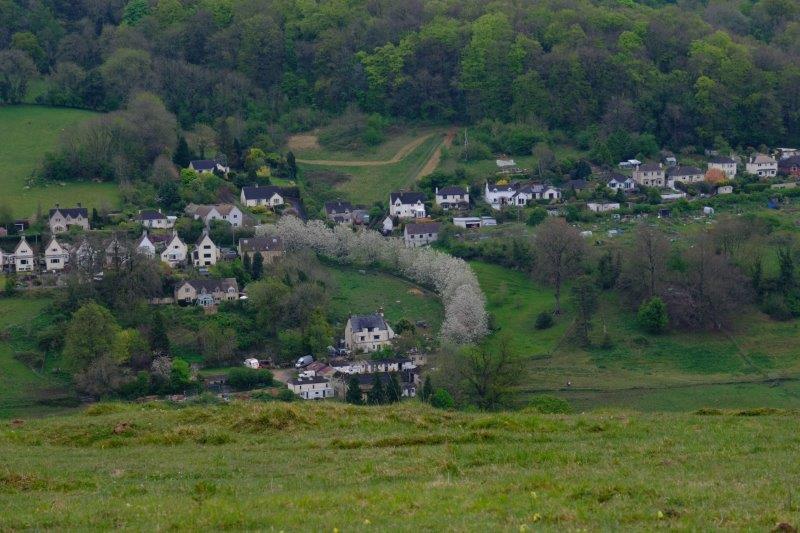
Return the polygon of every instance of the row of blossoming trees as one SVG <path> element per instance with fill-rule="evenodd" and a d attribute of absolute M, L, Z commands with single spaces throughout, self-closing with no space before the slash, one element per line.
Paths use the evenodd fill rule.
<path fill-rule="evenodd" d="M 339 263 L 364 266 L 376 266 L 387 269 L 422 285 L 430 287 L 440 296 L 445 308 L 445 317 L 440 334 L 443 341 L 461 344 L 475 341 L 486 335 L 488 330 L 485 300 L 476 277 L 468 265 L 462 260 L 428 248 L 407 248 L 400 239 L 382 237 L 379 233 L 367 230 L 353 232 L 349 227 L 339 226 L 332 229 L 320 221 L 303 222 L 295 217 L 282 217 L 277 225 L 277 233 L 283 240 L 287 250 L 310 249 L 323 256 Z"/>

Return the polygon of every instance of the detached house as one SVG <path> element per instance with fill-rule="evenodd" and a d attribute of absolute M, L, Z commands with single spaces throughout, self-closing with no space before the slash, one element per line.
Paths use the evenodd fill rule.
<path fill-rule="evenodd" d="M 154 258 L 156 254 L 156 246 L 148 236 L 147 231 L 144 231 L 141 237 L 136 243 L 135 249 L 139 253 L 149 258 Z"/>
<path fill-rule="evenodd" d="M 436 205 L 441 207 L 443 210 L 469 208 L 469 194 L 466 188 L 458 186 L 449 186 L 441 188 L 441 189 L 437 187 L 435 193 L 435 201 Z"/>
<path fill-rule="evenodd" d="M 350 350 L 354 352 L 371 352 L 376 351 L 386 346 L 390 345 L 395 336 L 394 332 L 384 318 L 382 313 L 367 315 L 354 315 L 349 318 L 345 330 L 345 346 Z"/>
<path fill-rule="evenodd" d="M 789 176 L 796 177 L 800 177 L 800 155 L 796 155 L 788 157 L 779 160 L 778 167 L 781 173 Z"/>
<path fill-rule="evenodd" d="M 291 379 L 287 383 L 288 389 L 305 400 L 311 400 L 329 398 L 334 396 L 334 390 L 329 379 L 325 377 L 316 375 L 314 376 L 303 376 Z"/>
<path fill-rule="evenodd" d="M 283 240 L 279 237 L 262 236 L 262 237 L 243 238 L 239 240 L 238 247 L 238 254 L 243 258 L 248 255 L 251 261 L 256 254 L 260 254 L 265 264 L 271 263 L 276 259 L 282 256 L 284 252 Z"/>
<path fill-rule="evenodd" d="M 734 179 L 737 173 L 737 163 L 733 158 L 721 156 L 719 157 L 715 157 L 709 160 L 708 165 L 708 170 L 717 169 L 722 171 L 726 175 L 727 179 Z"/>
<path fill-rule="evenodd" d="M 69 253 L 65 247 L 58 243 L 55 236 L 53 236 L 45 249 L 45 263 L 47 271 L 59 271 L 64 269 L 69 260 Z"/>
<path fill-rule="evenodd" d="M 169 217 L 165 215 L 159 210 L 140 210 L 135 219 L 145 227 L 151 229 L 168 229 L 174 227 L 176 217 Z"/>
<path fill-rule="evenodd" d="M 522 183 L 518 182 L 510 183 L 490 183 L 486 181 L 484 194 L 486 202 L 495 209 L 500 209 L 505 206 L 513 206 L 522 207 L 535 200 L 559 200 L 562 195 L 560 189 L 551 186 L 538 183 Z"/>
<path fill-rule="evenodd" d="M 763 154 L 755 154 L 749 158 L 746 164 L 746 171 L 747 173 L 761 177 L 776 177 L 778 170 L 778 162 L 771 156 Z"/>
<path fill-rule="evenodd" d="M 425 196 L 423 193 L 415 192 L 394 192 L 390 194 L 390 203 L 389 207 L 391 216 L 401 218 L 424 218 L 426 215 L 426 209 L 424 204 Z"/>
<path fill-rule="evenodd" d="M 261 186 L 257 185 L 243 187 L 240 196 L 241 203 L 248 207 L 252 207 L 261 206 L 273 208 L 285 204 L 285 200 L 284 195 L 279 187 L 275 186 Z"/>
<path fill-rule="evenodd" d="M 485 184 L 484 195 L 485 201 L 495 209 L 500 209 L 504 206 L 513 204 L 512 199 L 516 193 L 516 188 L 514 184 L 501 182 L 493 183 L 489 183 L 488 180 Z"/>
<path fill-rule="evenodd" d="M 404 232 L 404 239 L 406 247 L 414 247 L 423 246 L 438 240 L 438 235 L 441 225 L 437 222 L 432 222 L 428 223 L 410 223 L 406 224 Z"/>
<path fill-rule="evenodd" d="M 327 219 L 337 224 L 344 224 L 348 225 L 353 223 L 353 207 L 351 203 L 347 201 L 337 200 L 338 201 L 326 202 L 324 206 L 325 214 Z"/>
<path fill-rule="evenodd" d="M 606 184 L 607 187 L 613 190 L 621 190 L 624 192 L 630 192 L 634 191 L 636 186 L 636 182 L 630 177 L 625 176 L 620 174 L 612 174 L 609 180 Z"/>
<path fill-rule="evenodd" d="M 666 185 L 665 172 L 663 165 L 659 163 L 657 164 L 653 163 L 651 164 L 641 164 L 635 167 L 632 174 L 633 180 L 639 185 L 646 187 L 651 187 L 662 188 Z"/>
<path fill-rule="evenodd" d="M 223 279 L 211 279 L 189 280 L 184 281 L 177 284 L 174 291 L 174 297 L 176 302 L 189 303 L 202 302 L 210 302 L 217 304 L 223 301 L 234 301 L 238 299 L 239 295 L 238 283 L 235 278 L 227 278 Z"/>
<path fill-rule="evenodd" d="M 165 250 L 161 253 L 161 261 L 166 263 L 173 267 L 184 264 L 186 262 L 188 251 L 188 247 L 180 238 L 176 231 L 168 242 L 167 242 Z"/>
<path fill-rule="evenodd" d="M 214 243 L 206 231 L 205 230 L 196 243 L 196 246 L 192 253 L 192 257 L 193 265 L 197 267 L 206 266 L 212 266 L 216 264 L 220 257 L 220 250 Z"/>
<path fill-rule="evenodd" d="M 24 236 L 22 236 L 13 253 L 13 260 L 14 270 L 17 272 L 32 272 L 35 268 L 35 262 L 34 253 L 32 248 Z"/>
<path fill-rule="evenodd" d="M 216 170 L 224 174 L 228 174 L 231 168 L 213 160 L 203 159 L 205 160 L 194 160 L 189 163 L 189 168 L 199 173 L 212 173 Z"/>
<path fill-rule="evenodd" d="M 87 208 L 82 208 L 80 202 L 76 208 L 60 208 L 57 203 L 55 208 L 50 210 L 49 215 L 49 227 L 52 234 L 56 234 L 65 232 L 72 226 L 78 226 L 88 231 L 90 227 Z"/>
<path fill-rule="evenodd" d="M 704 181 L 705 175 L 701 169 L 691 166 L 677 166 L 670 169 L 668 173 L 668 184 L 671 188 L 675 182 L 688 183 L 696 183 Z"/>
<path fill-rule="evenodd" d="M 244 218 L 242 211 L 236 206 L 232 204 L 220 204 L 206 205 L 190 204 L 184 209 L 187 214 L 197 220 L 202 220 L 207 227 L 212 221 L 217 220 L 225 221 L 235 227 L 243 226 Z"/>

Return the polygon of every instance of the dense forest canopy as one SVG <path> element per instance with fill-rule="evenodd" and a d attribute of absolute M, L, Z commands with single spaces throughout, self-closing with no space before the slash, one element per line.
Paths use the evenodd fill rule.
<path fill-rule="evenodd" d="M 405 0 L 0 0 L 0 99 L 14 101 L 15 77 L 36 70 L 48 80 L 41 102 L 109 111 L 123 107 L 131 94 L 144 90 L 158 95 L 185 129 L 202 122 L 218 129 L 222 123 L 246 144 L 279 144 L 283 134 L 311 127 L 354 104 L 369 113 L 414 120 L 472 123 L 486 119 L 517 123 L 595 148 L 595 160 L 611 160 L 637 139 L 674 149 L 800 143 L 800 7 L 795 0 L 646 0 Z"/>

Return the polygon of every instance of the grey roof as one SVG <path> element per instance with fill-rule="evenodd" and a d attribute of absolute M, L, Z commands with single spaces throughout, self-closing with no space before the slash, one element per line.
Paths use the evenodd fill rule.
<path fill-rule="evenodd" d="M 251 238 L 243 238 L 239 240 L 239 246 L 242 252 L 248 252 L 284 251 L 283 243 L 280 237 L 253 237 Z"/>
<path fill-rule="evenodd" d="M 384 331 L 389 329 L 388 325 L 383 316 L 376 314 L 372 314 L 368 315 L 354 315 L 350 317 L 350 324 L 353 331 L 360 331 L 365 329 L 370 330 L 376 329 Z"/>
<path fill-rule="evenodd" d="M 800 154 L 795 156 L 791 156 L 783 159 L 778 162 L 778 166 L 783 169 L 787 169 L 800 166 Z"/>
<path fill-rule="evenodd" d="M 439 232 L 441 224 L 437 222 L 432 222 L 430 223 L 410 223 L 405 226 L 405 231 L 409 234 L 426 234 L 431 233 L 435 234 Z"/>
<path fill-rule="evenodd" d="M 669 171 L 669 176 L 680 176 L 701 175 L 705 173 L 702 170 L 696 167 L 690 166 L 680 166 L 674 167 Z"/>
<path fill-rule="evenodd" d="M 257 185 L 253 186 L 246 186 L 241 189 L 246 199 L 265 200 L 271 198 L 275 193 L 283 197 L 283 194 L 280 187 L 274 186 L 260 186 Z"/>
<path fill-rule="evenodd" d="M 467 193 L 466 188 L 459 186 L 449 186 L 438 189 L 437 195 L 466 195 Z"/>
<path fill-rule="evenodd" d="M 212 243 L 216 245 L 210 237 L 210 235 L 206 232 L 208 231 L 203 231 L 200 235 L 198 239 L 196 240 L 195 244 L 199 246 L 207 236 L 208 238 L 211 239 Z"/>
<path fill-rule="evenodd" d="M 390 195 L 390 202 L 393 203 L 399 198 L 402 204 L 414 204 L 418 202 L 424 202 L 426 198 L 424 194 L 419 192 L 391 192 Z"/>
<path fill-rule="evenodd" d="M 661 166 L 659 164 L 655 163 L 643 163 L 645 164 L 638 165 L 637 170 L 639 171 L 650 172 L 659 171 L 663 170 Z"/>
<path fill-rule="evenodd" d="M 510 183 L 503 185 L 499 185 L 496 183 L 487 183 L 488 189 L 492 192 L 500 192 L 504 191 L 509 192 L 516 190 L 518 186 L 518 183 Z"/>
<path fill-rule="evenodd" d="M 80 207 L 72 208 L 64 208 L 58 207 L 49 210 L 49 216 L 52 217 L 56 212 L 60 212 L 63 216 L 67 217 L 68 216 L 74 218 L 81 216 L 88 219 L 88 212 L 87 208 Z"/>
<path fill-rule="evenodd" d="M 709 159 L 709 163 L 716 164 L 734 164 L 735 160 L 729 157 L 721 156 L 716 156 L 718 157 L 713 157 Z"/>
<path fill-rule="evenodd" d="M 310 377 L 300 377 L 294 378 L 289 380 L 288 383 L 294 385 L 309 384 L 328 383 L 329 379 L 321 376 L 314 376 Z"/>
<path fill-rule="evenodd" d="M 187 280 L 177 286 L 179 286 L 184 283 L 188 283 L 197 291 L 210 293 L 218 291 L 226 291 L 230 288 L 234 288 L 238 293 L 238 284 L 235 278 L 228 278 L 220 279 L 207 278 L 203 279 L 199 279 Z"/>
<path fill-rule="evenodd" d="M 202 171 L 209 170 L 213 171 L 216 167 L 216 162 L 213 160 L 209 160 L 206 159 L 202 160 L 194 160 L 190 162 L 191 167 L 196 170 Z"/>
<path fill-rule="evenodd" d="M 136 216 L 137 220 L 162 220 L 167 218 L 167 216 L 156 210 L 152 210 L 143 210 Z"/>
<path fill-rule="evenodd" d="M 332 215 L 341 214 L 347 212 L 351 212 L 353 208 L 351 203 L 347 201 L 337 200 L 338 201 L 325 202 L 325 211 L 328 215 Z"/>

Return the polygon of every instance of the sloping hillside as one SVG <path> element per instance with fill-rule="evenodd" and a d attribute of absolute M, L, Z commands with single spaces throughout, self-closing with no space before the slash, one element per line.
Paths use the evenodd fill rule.
<path fill-rule="evenodd" d="M 78 415 L 2 423 L 0 434 L 0 506 L 0 529 L 269 529 L 290 531 L 415 530 L 522 530 L 538 527 L 553 530 L 601 529 L 712 528 L 769 530 L 780 522 L 798 524 L 793 483 L 800 471 L 796 458 L 795 413 L 755 411 L 732 413 L 646 415 L 623 412 L 571 415 L 544 415 L 531 411 L 496 414 L 470 414 L 439 411 L 414 402 L 392 407 L 367 408 L 327 403 L 252 403 L 176 408 L 161 404 L 132 405 L 100 404 Z"/>

